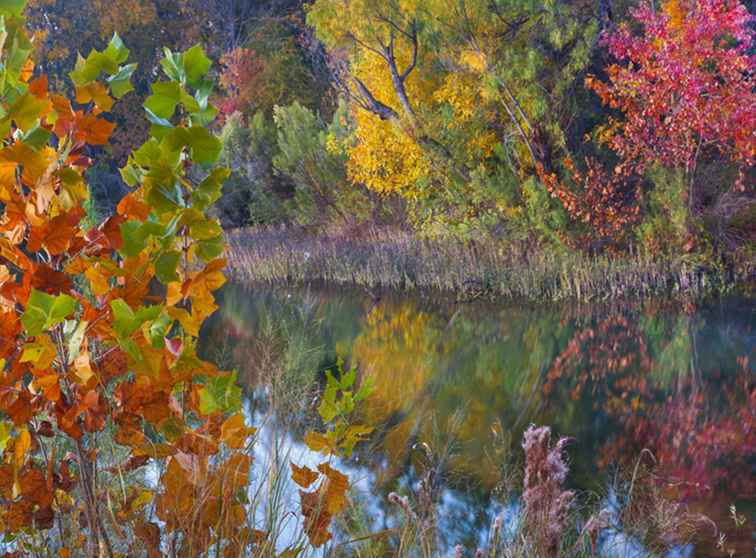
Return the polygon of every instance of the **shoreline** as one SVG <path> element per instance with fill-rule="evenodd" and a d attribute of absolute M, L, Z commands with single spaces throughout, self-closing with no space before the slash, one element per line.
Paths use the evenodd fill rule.
<path fill-rule="evenodd" d="M 405 292 L 428 291 L 454 295 L 459 301 L 520 299 L 539 302 L 574 300 L 583 302 L 631 297 L 701 297 L 713 294 L 724 294 L 753 283 L 754 269 L 733 270 L 707 269 L 683 258 L 662 260 L 636 254 L 590 256 L 582 253 L 529 248 L 524 245 L 505 244 L 491 239 L 465 243 L 453 241 L 419 239 L 411 233 L 391 228 L 371 228 L 356 235 L 343 232 L 316 234 L 302 229 L 259 227 L 233 230 L 226 233 L 229 248 L 227 269 L 231 278 L 239 282 L 271 284 L 319 284 Z"/>

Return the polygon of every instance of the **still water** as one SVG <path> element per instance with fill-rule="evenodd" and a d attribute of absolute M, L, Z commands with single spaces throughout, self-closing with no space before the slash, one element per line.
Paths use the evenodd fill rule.
<path fill-rule="evenodd" d="M 336 370 L 339 359 L 357 367 L 362 382 L 370 379 L 374 387 L 359 420 L 379 427 L 373 441 L 344 466 L 360 471 L 370 513 L 380 528 L 389 523 L 392 512 L 386 496 L 393 490 L 411 490 L 431 471 L 438 490 L 440 533 L 448 549 L 459 543 L 473 549 L 486 534 L 493 517 L 512 505 L 500 496 L 520 480 L 515 473 L 522 463 L 521 436 L 529 424 L 550 425 L 557 434 L 569 437 L 570 484 L 586 496 L 600 499 L 634 472 L 638 463 L 651 468 L 665 494 L 716 522 L 740 555 L 751 556 L 756 542 L 756 392 L 754 370 L 756 338 L 756 312 L 752 298 L 737 296 L 702 303 L 684 302 L 611 303 L 582 306 L 552 306 L 481 302 L 464 303 L 420 295 L 378 294 L 349 289 L 287 288 L 279 289 L 230 285 L 223 291 L 221 309 L 203 332 L 205 352 L 227 366 L 236 368 L 257 414 L 275 406 L 277 427 L 296 443 L 313 419 L 313 403 L 326 370 Z M 706 527 L 693 555 L 715 556 L 713 527 Z M 737 530 L 728 515 L 731 504 L 749 520 Z"/>

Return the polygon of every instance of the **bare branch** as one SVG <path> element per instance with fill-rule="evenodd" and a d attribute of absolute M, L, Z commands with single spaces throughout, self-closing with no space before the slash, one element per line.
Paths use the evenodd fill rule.
<path fill-rule="evenodd" d="M 399 114 L 395 110 L 376 99 L 364 83 L 357 77 L 352 78 L 366 103 L 362 106 L 376 115 L 383 120 L 400 120 Z"/>
<path fill-rule="evenodd" d="M 410 64 L 400 76 L 400 81 L 404 82 L 417 65 L 418 53 L 417 23 L 413 20 L 412 27 L 412 33 L 411 37 L 413 53 L 412 51 L 412 59 Z"/>

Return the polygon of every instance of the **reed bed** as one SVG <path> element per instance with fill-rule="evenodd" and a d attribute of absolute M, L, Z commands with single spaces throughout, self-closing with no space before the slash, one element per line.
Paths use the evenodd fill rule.
<path fill-rule="evenodd" d="M 491 239 L 468 242 L 421 239 L 410 232 L 385 228 L 371 228 L 358 234 L 339 232 L 315 235 L 304 230 L 287 228 L 251 228 L 229 232 L 229 272 L 239 282 L 279 284 L 285 282 L 294 284 L 318 282 L 340 285 L 354 285 L 370 289 L 415 290 L 433 290 L 452 293 L 461 298 L 495 297 L 540 300 L 598 300 L 628 296 L 674 294 L 699 295 L 714 291 L 724 292 L 753 271 L 735 273 L 716 268 L 707 269 L 682 257 L 674 259 L 660 259 L 637 253 L 617 255 L 594 255 L 549 249 L 523 243 L 504 243 Z"/>

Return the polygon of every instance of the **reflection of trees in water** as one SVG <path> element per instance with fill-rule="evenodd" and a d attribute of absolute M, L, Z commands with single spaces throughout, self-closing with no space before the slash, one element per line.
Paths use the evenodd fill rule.
<path fill-rule="evenodd" d="M 555 359 L 544 384 L 544 394 L 558 398 L 558 392 L 567 390 L 571 399 L 589 401 L 594 411 L 613 423 L 616 429 L 600 446 L 597 457 L 598 467 L 613 465 L 631 467 L 643 449 L 651 449 L 657 461 L 658 468 L 679 496 L 709 497 L 724 491 L 728 494 L 753 496 L 756 485 L 749 464 L 756 450 L 756 397 L 752 372 L 744 356 L 736 365 L 734 352 L 718 363 L 699 357 L 699 343 L 710 333 L 702 320 L 683 315 L 672 321 L 648 315 L 639 317 L 628 312 L 615 314 L 591 321 L 576 332 L 565 348 Z"/>
<path fill-rule="evenodd" d="M 581 486 L 596 488 L 595 468 L 614 464 L 631 469 L 643 448 L 651 449 L 680 496 L 702 496 L 695 486 L 711 486 L 707 494 L 725 499 L 755 493 L 750 473 L 755 446 L 753 369 L 745 359 L 738 365 L 735 357 L 753 353 L 752 319 L 742 305 L 708 312 L 667 306 L 592 308 L 580 314 L 560 308 L 430 303 L 416 297 L 384 297 L 378 302 L 352 292 L 302 291 L 239 292 L 231 298 L 227 290 L 222 321 L 205 336 L 211 345 L 228 344 L 241 376 L 251 385 L 265 384 L 274 368 L 293 385 L 312 383 L 342 355 L 376 384 L 362 420 L 383 426 L 374 446 L 359 456 L 370 464 L 382 491 L 415 484 L 431 467 L 439 482 L 460 488 L 459 492 L 449 491 L 450 523 L 461 531 L 487 522 L 485 501 L 501 480 L 505 464 L 519 457 L 521 433 L 532 422 L 553 425 L 560 434 L 574 436 L 572 478 Z M 425 445 L 433 458 L 427 463 Z"/>

